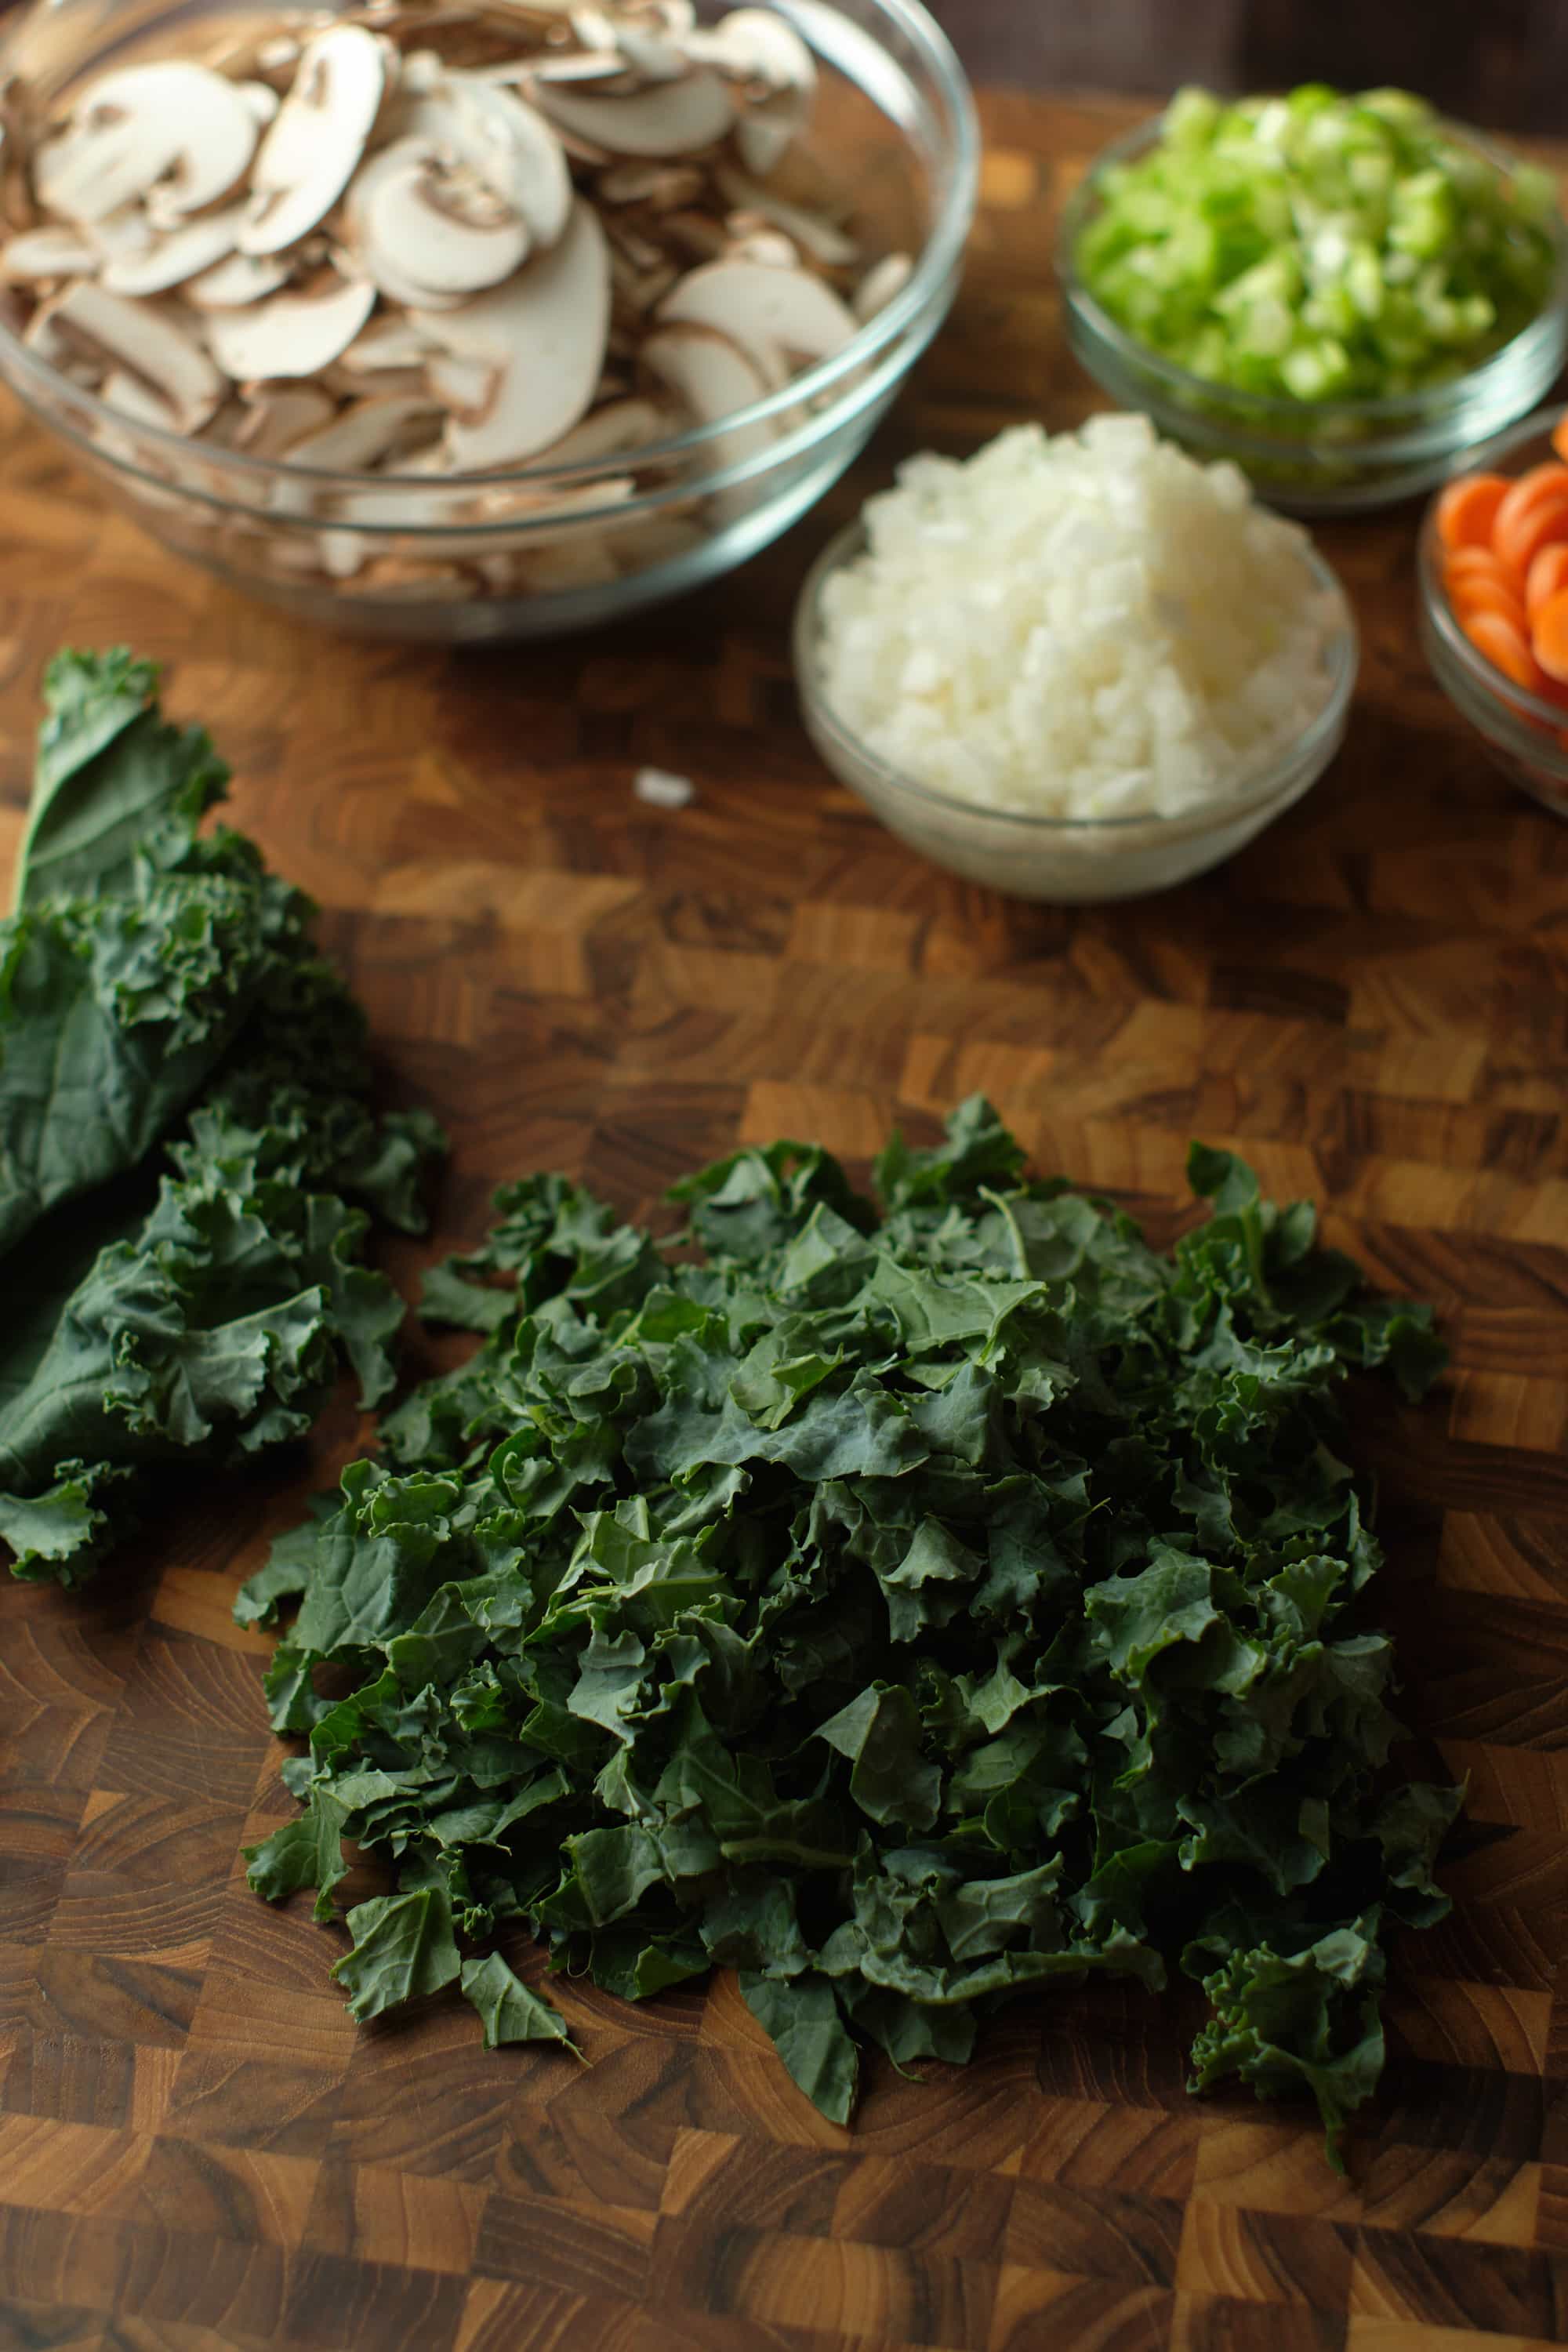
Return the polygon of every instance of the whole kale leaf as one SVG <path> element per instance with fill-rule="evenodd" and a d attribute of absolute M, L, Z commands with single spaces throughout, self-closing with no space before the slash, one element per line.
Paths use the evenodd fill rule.
<path fill-rule="evenodd" d="M 347 1840 L 385 1863 L 392 1892 L 349 1915 L 353 1947 L 336 1967 L 359 2016 L 455 1980 L 494 2024 L 492 1964 L 462 1958 L 517 1923 L 548 1944 L 552 1960 L 633 2000 L 726 1964 L 799 2085 L 834 2119 L 850 2116 L 867 2042 L 896 2061 L 968 2058 L 980 2018 L 1017 1994 L 1107 1971 L 1158 1987 L 1173 1959 L 1202 1982 L 1214 2012 L 1194 2052 L 1195 2089 L 1237 2074 L 1262 2095 L 1310 2091 L 1336 2159 L 1344 2119 L 1377 2083 L 1384 1928 L 1441 1916 L 1431 1868 L 1458 1792 L 1386 1785 L 1393 1652 L 1367 1606 L 1380 1556 L 1342 1449 L 1335 1391 L 1347 1368 L 1384 1365 L 1414 1398 L 1445 1360 L 1427 1310 L 1372 1300 L 1350 1261 L 1317 1248 L 1312 1209 L 1268 1204 L 1240 1160 L 1194 1146 L 1191 1177 L 1213 1213 L 1164 1256 L 1112 1205 L 1021 1176 L 1023 1153 L 978 1097 L 932 1151 L 892 1141 L 877 1168 L 880 1211 L 815 1146 L 742 1151 L 676 1188 L 691 1218 L 682 1247 L 664 1250 L 557 1175 L 510 1186 L 489 1240 L 428 1277 L 426 1313 L 486 1335 L 469 1363 L 411 1395 L 312 1526 L 284 1541 L 237 1607 L 251 1623 L 303 1596 L 268 1675 L 275 1727 L 310 1740 L 287 1771 L 304 1812 L 250 1854 L 252 1885 L 274 1899 L 308 1886 L 329 1919 Z M 501 2004 L 522 2037 L 552 2030 L 538 2001 Z"/>
<path fill-rule="evenodd" d="M 153 668 L 121 649 L 99 656 L 63 652 L 49 667 L 32 802 L 10 918 L 0 924 L 0 1269 L 11 1304 L 0 1346 L 0 1530 L 19 1574 L 78 1582 L 135 1520 L 152 1472 L 176 1460 L 236 1461 L 309 1430 L 347 1361 L 370 1405 L 391 1388 L 401 1306 L 390 1284 L 363 1263 L 372 1214 L 421 1231 L 420 1178 L 440 1139 L 425 1115 L 375 1117 L 364 1021 L 339 976 L 314 953 L 310 901 L 267 870 L 254 844 L 229 829 L 198 830 L 228 782 L 205 734 L 162 719 Z"/>

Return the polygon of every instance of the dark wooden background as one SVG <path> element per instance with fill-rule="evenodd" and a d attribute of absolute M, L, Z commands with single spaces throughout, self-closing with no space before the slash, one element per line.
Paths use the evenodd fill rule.
<path fill-rule="evenodd" d="M 1396 84 L 1415 89 L 1460 118 L 1500 129 L 1560 135 L 1568 124 L 1568 5 L 1561 0 L 930 0 L 975 78 L 1039 89 L 1140 90 L 1159 100 L 1182 81 L 1197 80 L 1227 91 L 1283 88 L 1305 79 L 1325 79 L 1348 88 Z"/>
<path fill-rule="evenodd" d="M 1105 1987 L 1018 2005 L 985 2032 L 978 2063 L 921 2085 L 878 2065 L 854 2132 L 827 2125 L 791 2086 L 727 1978 L 630 2011 L 578 1984 L 560 1995 L 591 2066 L 549 2052 L 487 2053 L 460 2003 L 357 2032 L 327 1975 L 342 1937 L 248 1894 L 239 1850 L 290 1814 L 259 1690 L 267 1643 L 231 1623 L 234 1587 L 363 1433 L 340 1406 L 305 1461 L 204 1486 L 81 1598 L 0 1583 L 0 2352 L 1519 2352 L 1568 2336 L 1568 829 L 1508 786 L 1426 672 L 1414 634 L 1413 516 L 1400 511 L 1320 534 L 1357 604 L 1366 656 L 1347 747 L 1312 794 L 1226 869 L 1161 898 L 1098 909 L 1029 908 L 961 885 L 905 853 L 816 762 L 798 724 L 786 650 L 791 604 L 815 551 L 905 450 L 967 447 L 1014 418 L 1070 425 L 1089 408 L 1045 265 L 1057 197 L 1130 110 L 992 95 L 984 214 L 959 312 L 858 474 L 763 561 L 674 610 L 571 645 L 465 656 L 342 646 L 249 607 L 150 547 L 7 405 L 0 415 L 0 863 L 19 833 L 40 663 L 58 644 L 132 640 L 172 666 L 171 707 L 208 722 L 239 772 L 234 814 L 322 903 L 324 936 L 370 1010 L 392 1087 L 438 1110 L 456 1146 L 437 1246 L 477 1236 L 489 1183 L 528 1167 L 563 1166 L 635 1213 L 696 1160 L 784 1131 L 864 1159 L 895 1119 L 921 1136 L 969 1088 L 990 1090 L 1044 1168 L 1114 1190 L 1167 1231 L 1193 1134 L 1244 1150 L 1279 1194 L 1310 1194 L 1384 1284 L 1437 1302 L 1456 1363 L 1422 1412 L 1378 1401 L 1357 1423 L 1392 1558 L 1378 1605 L 1400 1640 L 1415 1764 L 1470 1776 L 1469 1814 L 1445 1866 L 1453 1919 L 1395 1951 L 1388 2077 L 1338 2180 L 1300 2112 L 1184 2093 L 1192 2001 Z M 642 761 L 692 776 L 695 803 L 664 814 L 632 797 Z"/>

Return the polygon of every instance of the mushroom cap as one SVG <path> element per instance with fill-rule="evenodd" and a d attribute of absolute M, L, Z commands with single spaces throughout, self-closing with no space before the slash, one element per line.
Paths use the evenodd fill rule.
<path fill-rule="evenodd" d="M 86 279 L 78 281 L 36 315 L 26 336 L 52 362 L 61 351 L 87 346 L 101 356 L 110 369 L 126 370 L 157 393 L 167 405 L 174 430 L 194 434 L 216 412 L 226 394 L 224 381 L 201 346 L 162 311 L 148 304 L 131 300 Z"/>
<path fill-rule="evenodd" d="M 330 424 L 335 413 L 335 404 L 321 387 L 308 383 L 246 386 L 244 394 L 246 413 L 234 436 L 234 446 L 258 458 L 276 459 L 284 456 L 299 440 Z"/>
<path fill-rule="evenodd" d="M 721 76 L 705 68 L 697 68 L 679 81 L 653 83 L 626 96 L 590 95 L 569 86 L 538 83 L 535 95 L 540 108 L 556 126 L 617 157 L 668 158 L 699 152 L 718 142 L 728 134 L 735 117 L 734 99 Z"/>
<path fill-rule="evenodd" d="M 239 250 L 256 256 L 281 251 L 317 226 L 342 193 L 362 157 L 381 105 L 385 85 L 386 58 L 382 44 L 363 26 L 341 23 L 314 35 L 302 52 L 293 86 L 256 152 L 250 216 L 238 237 Z"/>
<path fill-rule="evenodd" d="M 35 187 L 45 208 L 81 222 L 97 222 L 162 184 L 165 203 L 178 214 L 197 211 L 230 192 L 245 172 L 256 150 L 259 128 L 237 85 L 205 66 L 180 59 L 128 67 L 102 77 L 83 92 L 64 131 L 41 144 L 34 158 Z"/>
<path fill-rule="evenodd" d="M 364 326 L 376 299 L 376 289 L 368 279 L 346 277 L 330 267 L 310 285 L 285 291 L 240 309 L 212 310 L 205 324 L 209 346 L 221 369 L 235 382 L 310 377 L 337 359 Z"/>
<path fill-rule="evenodd" d="M 202 310 L 238 309 L 249 305 L 279 290 L 288 284 L 291 272 L 287 258 L 279 257 L 254 257 L 233 251 L 184 286 L 184 299 Z"/>
<path fill-rule="evenodd" d="M 446 352 L 490 362 L 499 371 L 493 394 L 482 415 L 454 418 L 448 436 L 454 465 L 458 471 L 483 471 L 525 461 L 560 440 L 587 411 L 600 381 L 608 332 L 610 303 L 609 250 L 596 215 L 585 202 L 575 199 L 565 232 L 554 247 L 534 257 L 507 283 L 454 310 L 414 314 L 414 322 Z"/>
<path fill-rule="evenodd" d="M 827 359 L 845 348 L 859 331 L 859 320 L 826 283 L 800 268 L 782 268 L 773 263 L 742 257 L 722 259 L 698 268 L 683 278 L 658 307 L 660 322 L 705 326 L 719 331 L 743 351 L 773 389 L 789 382 L 795 362 Z"/>
<path fill-rule="evenodd" d="M 47 224 L 13 235 L 0 251 L 0 276 L 12 282 L 93 275 L 102 261 L 100 250 L 83 234 L 66 225 Z"/>
<path fill-rule="evenodd" d="M 416 97 L 400 126 L 405 135 L 424 137 L 438 148 L 448 150 L 526 223 L 534 247 L 552 246 L 564 231 L 572 206 L 573 187 L 565 153 L 552 126 L 516 90 L 472 74 L 454 74 Z"/>
<path fill-rule="evenodd" d="M 438 152 L 422 138 L 403 139 L 378 155 L 366 172 L 353 208 L 355 238 L 366 273 L 382 284 L 384 267 L 405 282 L 430 293 L 464 295 L 493 287 L 512 273 L 528 255 L 531 240 L 525 222 L 471 176 L 466 189 L 461 175 L 444 169 Z"/>
<path fill-rule="evenodd" d="M 232 254 L 246 207 L 236 205 L 184 223 L 153 244 L 144 253 L 111 256 L 100 271 L 100 282 L 112 291 L 132 297 L 152 296 L 181 284 L 213 268 Z"/>

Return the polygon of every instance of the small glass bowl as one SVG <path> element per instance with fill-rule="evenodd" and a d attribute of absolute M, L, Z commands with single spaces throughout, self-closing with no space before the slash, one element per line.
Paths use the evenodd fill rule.
<path fill-rule="evenodd" d="M 1099 205 L 1100 174 L 1154 145 L 1163 128 L 1163 116 L 1144 122 L 1101 152 L 1063 208 L 1056 261 L 1067 309 L 1068 341 L 1079 362 L 1120 407 L 1143 409 L 1164 434 L 1205 459 L 1230 458 L 1247 473 L 1261 498 L 1283 511 L 1308 517 L 1371 509 L 1422 494 L 1442 481 L 1471 444 L 1512 424 L 1549 393 L 1568 352 L 1568 224 L 1553 215 L 1559 269 L 1552 299 L 1532 322 L 1486 361 L 1459 377 L 1410 395 L 1313 403 L 1241 392 L 1196 376 L 1130 335 L 1095 300 L 1078 274 L 1075 256 L 1080 235 Z M 1498 164 L 1512 161 L 1473 130 L 1449 123 L 1444 128 Z"/>
<path fill-rule="evenodd" d="M 1434 498 L 1424 518 L 1418 546 L 1418 617 L 1422 644 L 1433 674 L 1452 702 L 1476 730 L 1495 766 L 1525 792 L 1560 817 L 1568 818 L 1568 707 L 1543 698 L 1509 681 L 1465 635 L 1448 603 L 1442 578 L 1442 554 Z M 1558 408 L 1538 412 L 1510 431 L 1467 453 L 1464 470 L 1520 474 L 1557 456 L 1550 441 L 1552 428 L 1568 410 Z"/>
<path fill-rule="evenodd" d="M 823 71 L 816 145 L 881 246 L 917 256 L 910 281 L 840 353 L 732 416 L 616 458 L 458 477 L 340 473 L 263 459 L 137 423 L 74 383 L 23 342 L 0 288 L 0 379 L 151 535 L 230 585 L 325 628 L 409 642 L 448 643 L 550 637 L 600 625 L 689 591 L 745 562 L 814 505 L 854 460 L 946 316 L 957 289 L 978 194 L 979 135 L 972 94 L 955 52 L 919 0 L 773 0 L 816 53 Z M 0 38 L 0 73 L 15 73 L 50 99 L 112 59 L 180 52 L 193 26 L 204 33 L 254 16 L 254 0 L 33 0 Z M 700 18 L 721 16 L 729 0 L 696 0 Z M 337 0 L 309 17 L 325 23 L 347 5 Z"/>
<path fill-rule="evenodd" d="M 1305 552 L 1315 587 L 1338 597 L 1343 621 L 1326 649 L 1327 691 L 1322 708 L 1298 739 L 1226 794 L 1179 814 L 1082 820 L 1049 818 L 987 809 L 916 781 L 880 758 L 837 716 L 826 698 L 820 657 L 823 594 L 830 575 L 857 560 L 867 545 L 864 524 L 857 521 L 829 542 L 806 579 L 796 609 L 794 635 L 795 669 L 807 732 L 826 764 L 902 840 L 941 866 L 1011 896 L 1053 903 L 1096 902 L 1143 896 L 1176 886 L 1227 860 L 1305 794 L 1321 775 L 1342 742 L 1360 660 L 1355 619 L 1339 579 L 1314 550 Z"/>

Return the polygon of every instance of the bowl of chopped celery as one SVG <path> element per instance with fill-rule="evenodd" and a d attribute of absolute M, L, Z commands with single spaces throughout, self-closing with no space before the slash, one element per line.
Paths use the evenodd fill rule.
<path fill-rule="evenodd" d="M 1531 621 L 1541 619 L 1542 589 L 1550 585 L 1530 562 L 1515 583 L 1499 556 L 1489 558 L 1499 573 L 1489 599 L 1465 591 L 1451 533 L 1445 534 L 1442 500 L 1433 499 L 1417 543 L 1418 611 L 1422 644 L 1434 676 L 1455 706 L 1473 725 L 1496 769 L 1556 815 L 1568 819 L 1568 685 L 1542 668 L 1532 650 Z M 1558 472 L 1568 486 L 1568 464 L 1562 461 L 1568 436 L 1568 407 L 1541 411 L 1466 456 L 1466 473 L 1477 483 L 1508 480 L 1535 509 L 1525 513 L 1525 554 L 1552 560 L 1568 546 L 1568 487 L 1557 491 L 1550 477 Z M 1514 586 L 1522 610 L 1517 658 L 1509 657 L 1511 630 L 1505 615 Z M 1483 533 L 1467 527 L 1468 562 L 1486 568 Z M 1563 667 L 1548 645 L 1536 638 L 1554 669 Z M 1485 602 L 1492 607 L 1488 620 L 1477 621 Z"/>
<path fill-rule="evenodd" d="M 1546 394 L 1568 352 L 1568 237 L 1552 177 L 1396 89 L 1345 97 L 1313 84 L 1282 98 L 1225 102 L 1195 89 L 1103 151 L 1064 209 L 1057 254 L 1073 349 L 1083 365 L 1121 406 L 1141 408 L 1196 455 L 1236 461 L 1271 504 L 1304 515 L 1371 509 L 1425 492 L 1445 478 L 1463 451 L 1519 420 Z"/>

